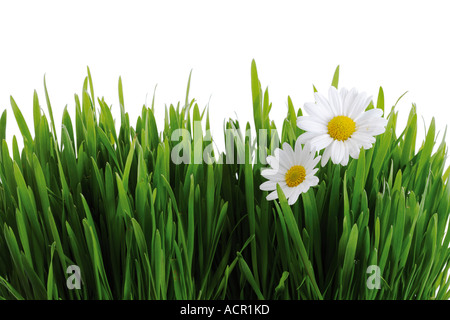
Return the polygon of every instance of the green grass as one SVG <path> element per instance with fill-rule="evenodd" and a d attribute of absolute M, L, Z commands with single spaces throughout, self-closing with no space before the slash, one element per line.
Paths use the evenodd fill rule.
<path fill-rule="evenodd" d="M 124 104 L 123 84 L 119 78 L 120 122 L 117 127 L 110 107 L 105 100 L 94 96 L 93 83 L 89 70 L 80 96 L 75 96 L 75 119 L 71 118 L 67 110 L 63 111 L 61 132 L 57 134 L 48 92 L 44 82 L 46 103 L 50 122 L 43 113 L 36 92 L 33 103 L 34 137 L 13 97 L 10 104 L 25 144 L 20 150 L 15 136 L 10 147 L 6 141 L 6 109 L 0 119 L 0 299 L 450 299 L 448 272 L 450 234 L 445 233 L 450 211 L 449 169 L 445 173 L 446 144 L 437 140 L 434 119 L 428 127 L 425 140 L 416 153 L 417 118 L 416 107 L 412 106 L 406 127 L 396 135 L 397 110 L 386 108 L 382 88 L 372 106 L 385 110 L 389 121 L 385 133 L 379 136 L 373 149 L 362 151 L 358 160 L 351 160 L 346 168 L 329 163 L 317 173 L 321 183 L 302 196 L 290 207 L 281 191 L 280 200 L 268 202 L 258 186 L 266 180 L 261 175 L 260 142 L 266 140 L 269 154 L 282 142 L 293 144 L 302 131 L 296 126 L 296 118 L 303 113 L 288 96 L 288 112 L 280 132 L 269 118 L 271 107 L 268 90 L 262 91 L 254 61 L 251 70 L 254 123 L 243 126 L 236 120 L 228 119 L 223 129 L 234 128 L 235 146 L 213 156 L 216 160 L 231 154 L 245 156 L 245 163 L 221 164 L 172 163 L 171 152 L 180 142 L 170 139 L 176 129 L 187 129 L 191 138 L 199 130 L 201 139 L 186 146 L 192 150 L 200 144 L 203 149 L 210 145 L 208 109 L 201 110 L 194 100 L 189 100 L 189 83 L 185 103 L 167 106 L 164 127 L 159 129 L 154 114 L 155 105 L 145 106 L 133 127 Z M 69 290 L 66 285 L 68 265 L 79 265 L 83 282 L 80 290 Z M 379 265 L 381 272 L 381 288 L 373 291 L 366 286 L 368 265 Z M 244 135 L 252 124 L 258 136 Z M 337 68 L 331 84 L 338 86 L 339 72 Z M 203 126 L 194 126 L 195 121 L 202 121 Z"/>

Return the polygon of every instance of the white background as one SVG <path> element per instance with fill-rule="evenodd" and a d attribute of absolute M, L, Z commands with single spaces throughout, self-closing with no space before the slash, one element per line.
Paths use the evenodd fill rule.
<path fill-rule="evenodd" d="M 270 99 L 273 104 L 271 115 L 280 129 L 287 110 L 287 96 L 291 95 L 296 109 L 313 100 L 312 85 L 326 93 L 337 64 L 341 68 L 340 86 L 355 87 L 377 97 L 379 86 L 383 87 L 388 110 L 403 92 L 409 91 L 398 105 L 400 125 L 404 126 L 411 104 L 417 103 L 419 113 L 427 126 L 434 115 L 441 138 L 446 125 L 450 123 L 450 103 L 447 95 L 450 85 L 450 13 L 448 1 L 272 1 L 164 1 L 0 1 L 0 111 L 8 109 L 7 136 L 9 146 L 14 133 L 22 145 L 9 100 L 12 94 L 33 132 L 32 108 L 33 90 L 37 89 L 43 111 L 47 114 L 42 80 L 45 74 L 56 123 L 60 125 L 63 108 L 67 105 L 74 121 L 74 93 L 80 94 L 87 66 L 91 69 L 96 96 L 105 97 L 120 125 L 117 88 L 118 78 L 122 75 L 126 109 L 133 127 L 144 103 L 150 104 L 156 84 L 156 116 L 159 124 L 163 123 L 165 105 L 184 100 L 189 71 L 193 70 L 190 97 L 196 99 L 201 109 L 209 104 L 213 138 L 222 145 L 224 119 L 237 117 L 242 123 L 253 122 L 250 81 L 251 60 L 255 59 L 263 88 L 269 87 Z M 419 145 L 423 138 L 423 121 L 419 118 Z"/>

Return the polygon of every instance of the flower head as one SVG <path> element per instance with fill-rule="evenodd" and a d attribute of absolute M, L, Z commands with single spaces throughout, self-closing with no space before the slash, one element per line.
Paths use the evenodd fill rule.
<path fill-rule="evenodd" d="M 338 91 L 333 85 L 329 90 L 328 95 L 328 99 L 316 91 L 315 95 L 316 103 L 305 103 L 304 109 L 309 116 L 302 116 L 297 119 L 297 126 L 306 132 L 299 137 L 300 143 L 309 143 L 319 151 L 325 148 L 321 163 L 323 167 L 331 157 L 333 164 L 347 165 L 350 157 L 358 159 L 361 147 L 365 149 L 370 149 L 375 141 L 374 136 L 384 133 L 387 120 L 382 117 L 383 111 L 377 108 L 365 111 L 373 97 L 367 97 L 365 93 L 360 93 L 354 88 L 349 91 L 343 88 Z"/>
<path fill-rule="evenodd" d="M 273 191 L 265 198 L 268 200 L 274 200 L 278 198 L 277 189 L 277 184 L 279 184 L 287 199 L 289 205 L 294 204 L 301 193 L 307 192 L 309 188 L 318 184 L 319 180 L 315 175 L 318 169 L 315 167 L 320 160 L 320 156 L 315 157 L 316 152 L 306 145 L 303 149 L 298 139 L 295 145 L 295 150 L 287 143 L 283 143 L 283 149 L 276 148 L 273 156 L 268 156 L 267 161 L 272 168 L 262 170 L 261 175 L 269 180 L 260 185 L 260 189 L 266 191 Z"/>

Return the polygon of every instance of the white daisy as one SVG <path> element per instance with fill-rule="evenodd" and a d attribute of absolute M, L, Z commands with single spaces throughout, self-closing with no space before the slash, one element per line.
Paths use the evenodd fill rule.
<path fill-rule="evenodd" d="M 375 136 L 384 133 L 387 120 L 382 118 L 383 110 L 375 108 L 365 112 L 373 97 L 368 97 L 364 92 L 360 93 L 354 88 L 349 91 L 343 88 L 338 91 L 333 85 L 329 90 L 327 100 L 324 96 L 317 92 L 315 94 L 316 103 L 305 103 L 304 109 L 309 116 L 302 116 L 297 119 L 297 126 L 307 132 L 299 136 L 300 143 L 310 143 L 318 151 L 325 148 L 321 163 L 323 167 L 331 157 L 333 164 L 340 164 L 344 166 L 348 164 L 349 156 L 358 159 L 361 147 L 365 149 L 370 149 L 376 141 Z"/>
<path fill-rule="evenodd" d="M 279 184 L 285 195 L 288 200 L 288 204 L 291 205 L 295 203 L 301 193 L 308 191 L 309 188 L 319 183 L 319 179 L 314 174 L 319 170 L 314 168 L 320 160 L 320 156 L 315 157 L 316 151 L 311 149 L 307 144 L 303 149 L 299 140 L 297 139 L 294 151 L 288 143 L 283 143 L 283 149 L 276 148 L 273 156 L 267 156 L 267 163 L 272 167 L 262 170 L 261 175 L 269 180 L 260 185 L 260 189 L 264 191 L 273 191 L 265 198 L 268 200 L 274 200 L 278 198 L 277 189 L 277 184 Z"/>

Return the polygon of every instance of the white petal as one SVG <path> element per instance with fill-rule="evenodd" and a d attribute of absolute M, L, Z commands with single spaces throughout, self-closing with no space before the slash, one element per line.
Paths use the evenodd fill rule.
<path fill-rule="evenodd" d="M 319 169 L 320 168 L 315 168 L 307 170 L 306 174 L 307 178 L 315 175 Z"/>
<path fill-rule="evenodd" d="M 317 151 L 317 148 L 314 146 L 308 141 L 305 145 L 304 148 L 307 152 L 312 154 L 315 155 Z"/>
<path fill-rule="evenodd" d="M 306 169 L 311 168 L 313 168 L 315 166 L 314 163 L 318 164 L 316 163 L 318 162 L 314 162 L 316 158 L 316 154 L 315 152 L 311 152 L 309 153 L 308 153 L 307 157 L 305 157 L 303 164 Z M 320 156 L 317 157 L 320 158 Z"/>
<path fill-rule="evenodd" d="M 372 98 L 373 97 L 367 97 L 366 93 L 362 92 L 357 95 L 352 104 L 349 108 L 349 114 L 348 116 L 353 119 L 354 119 L 362 113 L 368 106 Z"/>
<path fill-rule="evenodd" d="M 271 191 L 276 189 L 277 182 L 273 181 L 266 181 L 260 185 L 260 190 L 267 191 Z"/>
<path fill-rule="evenodd" d="M 382 118 L 379 114 L 381 112 L 370 112 L 376 110 L 381 110 L 379 109 L 373 109 L 364 113 L 356 122 L 357 131 L 363 132 L 372 136 L 380 134 L 385 132 L 385 128 L 388 122 L 387 119 Z"/>
<path fill-rule="evenodd" d="M 347 165 L 349 161 L 349 157 L 347 156 L 348 157 L 344 157 L 340 164 L 342 166 L 347 166 Z"/>
<path fill-rule="evenodd" d="M 357 90 L 354 88 L 352 88 L 343 99 L 343 115 L 349 116 L 352 110 L 353 104 L 358 94 Z"/>
<path fill-rule="evenodd" d="M 307 131 L 309 131 L 319 133 L 326 133 L 327 131 L 327 126 L 317 120 L 316 118 L 312 117 L 311 117 L 302 116 L 297 119 L 297 126 L 301 129 Z"/>
<path fill-rule="evenodd" d="M 279 161 L 280 167 L 285 169 L 287 170 L 291 167 L 293 166 L 292 157 L 288 155 L 286 151 L 282 150 L 280 150 L 279 155 Z"/>
<path fill-rule="evenodd" d="M 319 178 L 316 176 L 312 176 L 308 178 L 307 179 L 307 180 L 310 186 L 315 186 L 319 184 Z"/>
<path fill-rule="evenodd" d="M 369 110 L 362 113 L 355 117 L 354 120 L 357 123 L 363 123 L 368 120 L 369 121 L 375 118 L 381 118 L 383 114 L 383 112 L 381 109 L 375 108 L 370 110 Z"/>
<path fill-rule="evenodd" d="M 286 198 L 289 198 L 292 194 L 296 188 L 295 187 L 291 188 L 292 187 L 284 186 L 286 187 L 282 188 L 284 195 L 285 193 Z"/>
<path fill-rule="evenodd" d="M 310 158 L 308 160 L 304 165 L 306 171 L 314 169 L 315 167 L 319 162 L 321 158 L 321 156 L 320 155 L 316 157 L 315 157 L 314 153 L 313 156 Z"/>
<path fill-rule="evenodd" d="M 329 103 L 332 108 L 334 108 L 335 114 L 342 114 L 343 110 L 342 109 L 342 102 L 337 90 L 334 86 L 331 86 L 329 89 L 328 93 Z"/>
<path fill-rule="evenodd" d="M 279 148 L 275 148 L 275 150 L 273 152 L 275 158 L 279 159 L 280 155 L 280 153 L 281 149 Z"/>
<path fill-rule="evenodd" d="M 339 90 L 339 94 L 341 98 L 343 108 L 344 106 L 344 102 L 348 93 L 348 88 L 347 90 L 344 86 L 344 88 L 340 88 Z"/>
<path fill-rule="evenodd" d="M 346 142 L 348 141 L 346 141 L 343 143 L 344 155 L 342 159 L 340 164 L 343 166 L 346 166 L 348 164 L 349 158 L 349 148 L 347 143 Z"/>
<path fill-rule="evenodd" d="M 334 112 L 334 108 L 331 107 L 328 101 L 323 95 L 318 92 L 315 92 L 314 95 L 315 95 L 315 99 L 317 103 L 322 105 L 331 113 L 333 117 L 338 115 Z"/>
<path fill-rule="evenodd" d="M 364 102 L 362 106 L 363 110 L 362 108 L 362 111 L 365 111 L 368 106 L 369 106 L 373 99 L 372 96 L 368 96 Z"/>
<path fill-rule="evenodd" d="M 376 126 L 369 124 L 365 125 L 358 128 L 358 131 L 374 136 L 384 133 L 386 129 L 384 126 Z"/>
<path fill-rule="evenodd" d="M 347 105 L 347 108 L 348 116 L 353 119 L 355 114 L 357 114 L 357 111 L 359 107 L 363 104 L 367 97 L 365 93 L 363 92 L 361 93 L 355 93 L 355 96 L 354 96 L 352 101 Z"/>
<path fill-rule="evenodd" d="M 289 168 L 282 165 L 281 166 L 280 160 L 278 158 L 274 158 L 276 159 L 270 161 L 270 169 L 273 170 L 278 173 L 284 172 L 285 173 L 288 169 Z"/>
<path fill-rule="evenodd" d="M 329 146 L 331 149 L 331 154 L 330 156 L 331 160 L 334 164 L 338 163 L 337 160 L 336 160 L 339 154 L 339 151 L 337 147 L 338 140 L 334 140 L 332 144 Z"/>
<path fill-rule="evenodd" d="M 283 151 L 286 152 L 287 156 L 292 159 L 292 158 L 296 157 L 295 156 L 294 152 L 291 146 L 286 142 L 284 142 L 283 145 Z"/>
<path fill-rule="evenodd" d="M 277 169 L 279 168 L 278 159 L 274 156 L 270 155 L 266 157 L 266 161 L 268 165 L 269 164 L 273 169 Z"/>
<path fill-rule="evenodd" d="M 270 176 L 269 180 L 271 181 L 280 182 L 278 183 L 282 182 L 285 182 L 285 173 L 279 173 L 278 171 L 278 173 L 272 176 Z"/>
<path fill-rule="evenodd" d="M 269 200 L 274 200 L 278 198 L 277 190 L 274 191 L 268 194 L 268 197 L 267 195 L 266 200 L 271 201 Z"/>
<path fill-rule="evenodd" d="M 362 113 L 364 113 L 367 108 L 372 100 L 372 96 L 368 96 L 357 108 L 356 110 L 355 108 L 355 113 L 353 115 L 353 119 L 360 115 Z"/>
<path fill-rule="evenodd" d="M 366 149 L 370 149 L 372 146 L 372 144 L 376 142 L 376 139 L 372 136 L 363 132 L 357 131 L 352 134 L 351 138 L 355 140 L 355 142 L 362 146 Z"/>
<path fill-rule="evenodd" d="M 331 146 L 332 148 L 331 154 L 331 158 L 334 164 L 338 164 L 341 162 L 344 155 L 344 148 L 342 144 L 342 141 L 336 140 L 334 140 Z"/>
<path fill-rule="evenodd" d="M 332 119 L 333 115 L 328 109 L 321 104 L 308 102 L 309 103 L 305 103 L 304 108 L 308 115 L 314 117 L 319 121 L 326 125 L 331 119 Z"/>
<path fill-rule="evenodd" d="M 321 135 L 321 133 L 317 133 L 308 131 L 302 134 L 298 137 L 298 141 L 303 144 L 307 143 L 308 141 L 318 135 Z"/>
<path fill-rule="evenodd" d="M 349 149 L 349 154 L 352 158 L 357 159 L 359 158 L 360 150 L 360 148 L 356 142 L 351 138 L 350 138 L 346 141 Z"/>
<path fill-rule="evenodd" d="M 298 187 L 296 187 L 294 191 L 291 195 L 288 200 L 288 204 L 291 205 L 293 205 L 297 200 L 301 192 L 301 189 Z"/>
<path fill-rule="evenodd" d="M 299 158 L 296 159 L 297 163 L 297 165 L 301 165 L 305 167 L 306 169 L 306 166 L 310 158 L 314 156 L 315 152 L 312 152 L 310 146 L 309 142 L 308 144 L 306 144 Z"/>
<path fill-rule="evenodd" d="M 269 169 L 264 169 L 262 170 L 261 171 L 261 175 L 266 178 L 269 179 L 268 177 L 272 176 L 278 173 L 278 171 L 277 170 Z"/>
<path fill-rule="evenodd" d="M 264 169 L 262 170 L 261 171 L 261 175 L 265 178 L 269 180 L 273 180 L 281 174 L 284 174 L 279 172 L 281 171 L 270 169 Z"/>
<path fill-rule="evenodd" d="M 323 168 L 327 163 L 331 156 L 331 145 L 330 145 L 326 148 L 325 149 L 323 155 L 322 153 L 321 164 Z"/>
<path fill-rule="evenodd" d="M 309 181 L 306 181 L 306 180 L 299 186 L 300 188 L 301 193 L 306 193 L 309 189 L 311 185 L 310 185 Z"/>
<path fill-rule="evenodd" d="M 304 150 L 301 145 L 300 138 L 298 138 L 295 145 L 295 151 L 294 149 L 295 159 L 295 164 L 297 164 L 298 165 L 304 151 Z"/>
<path fill-rule="evenodd" d="M 340 162 L 342 162 L 343 158 L 345 157 L 346 151 L 345 142 L 343 141 L 338 141 L 338 145 L 340 150 L 340 160 L 341 158 Z"/>
<path fill-rule="evenodd" d="M 327 133 L 315 137 L 310 140 L 312 146 L 313 145 L 316 149 L 317 150 L 321 150 L 325 148 L 333 142 L 333 140 L 328 133 Z"/>
<path fill-rule="evenodd" d="M 303 147 L 302 149 L 302 144 L 299 138 L 298 137 L 295 143 L 294 150 L 295 155 L 297 151 L 302 151 Z"/>
<path fill-rule="evenodd" d="M 318 164 L 321 159 L 321 156 L 320 155 L 315 158 L 314 159 L 310 165 L 311 168 L 315 168 L 317 164 Z"/>
<path fill-rule="evenodd" d="M 363 126 L 380 127 L 386 127 L 387 123 L 387 119 L 381 118 L 371 118 L 363 121 L 356 121 L 356 126 L 357 130 L 358 128 Z"/>

